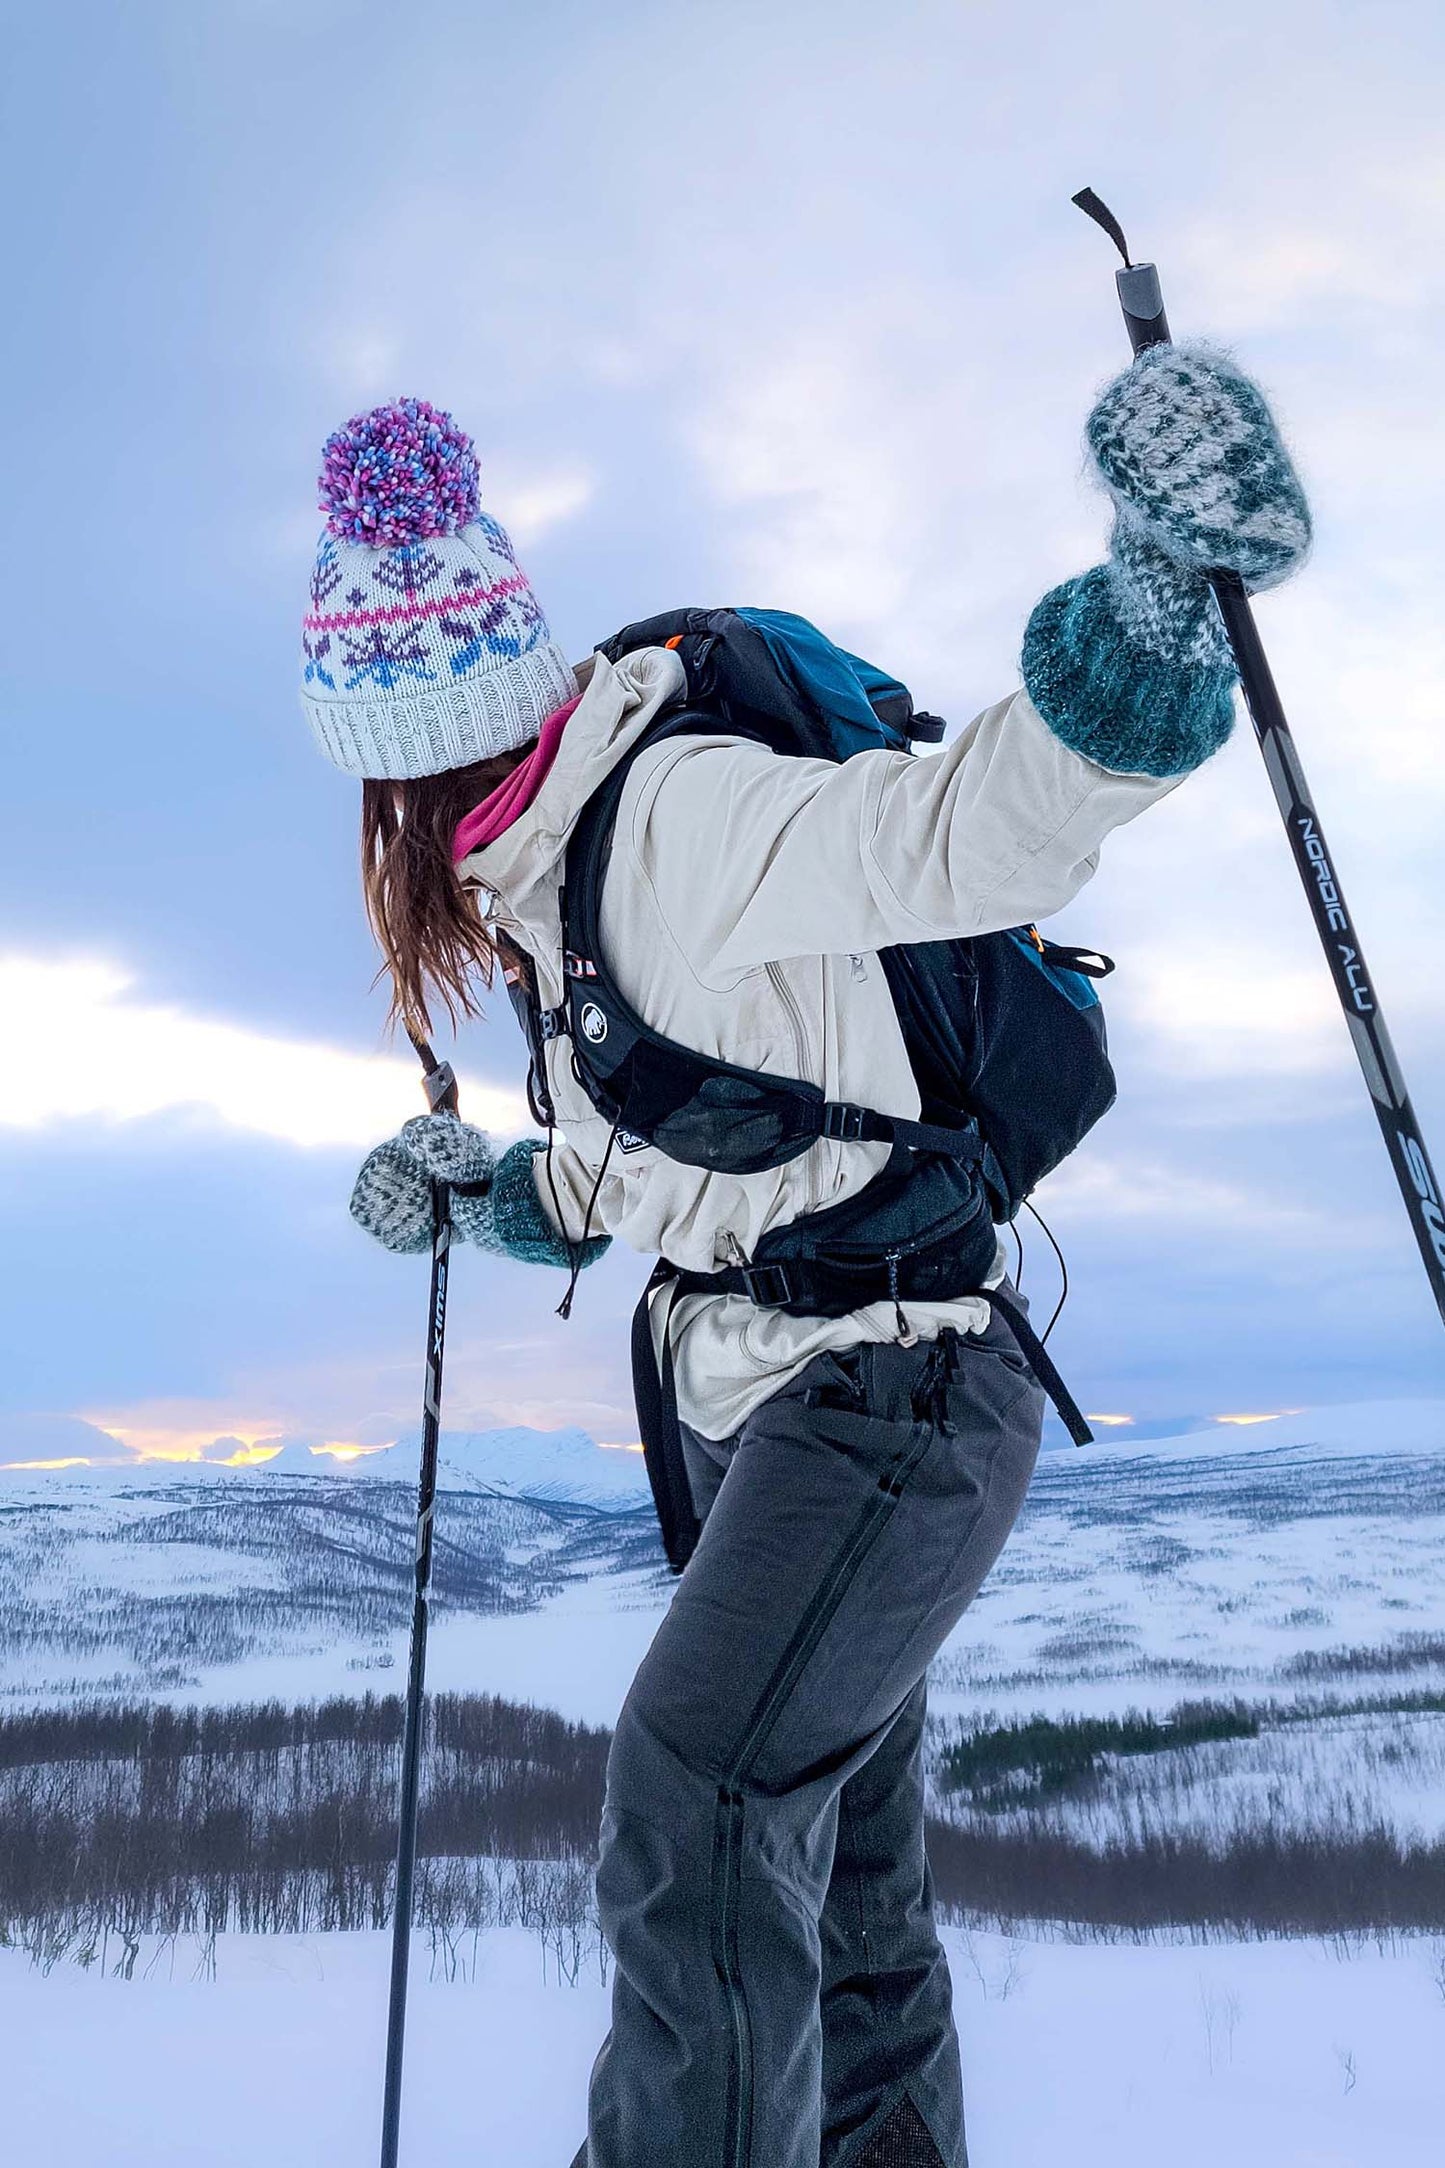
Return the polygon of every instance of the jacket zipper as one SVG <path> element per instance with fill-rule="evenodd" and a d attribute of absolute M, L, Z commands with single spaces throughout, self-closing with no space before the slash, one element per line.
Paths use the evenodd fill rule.
<path fill-rule="evenodd" d="M 780 966 L 770 962 L 765 965 L 765 971 L 779 998 L 792 1030 L 796 1056 L 794 1073 L 806 1082 L 807 1045 L 801 1010 Z M 802 1202 L 799 1213 L 814 1209 L 820 1192 L 819 1173 L 814 1160 L 818 1148 L 815 1144 L 804 1154 L 801 1180 Z"/>

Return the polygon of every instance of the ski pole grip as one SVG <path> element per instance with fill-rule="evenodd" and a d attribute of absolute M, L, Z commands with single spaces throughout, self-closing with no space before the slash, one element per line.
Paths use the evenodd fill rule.
<path fill-rule="evenodd" d="M 449 1062 L 439 1060 L 426 1040 L 408 1026 L 407 1033 L 424 1071 L 423 1083 L 430 1113 L 441 1111 L 459 1114 L 459 1094 L 456 1076 Z"/>
<path fill-rule="evenodd" d="M 450 1063 L 444 1060 L 427 1072 L 423 1080 L 430 1112 L 441 1111 L 459 1114 L 459 1100 L 457 1080 Z"/>
<path fill-rule="evenodd" d="M 1116 272 L 1116 287 L 1134 355 L 1153 345 L 1170 342 L 1171 337 L 1156 266 L 1148 262 L 1133 264 Z"/>

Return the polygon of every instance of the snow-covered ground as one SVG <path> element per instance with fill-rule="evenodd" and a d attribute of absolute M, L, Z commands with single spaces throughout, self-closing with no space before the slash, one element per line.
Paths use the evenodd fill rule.
<path fill-rule="evenodd" d="M 1140 1947 L 1048 1943 L 948 1932 L 964 2056 L 974 2168 L 1374 2168 L 1438 2168 L 1445 2054 L 1445 1944 L 1339 1954 L 1315 1944 Z M 258 2168 L 348 2168 L 374 2157 L 384 2034 L 386 1944 L 371 1936 L 223 1939 L 214 1982 L 194 1980 L 195 1951 L 162 1952 L 150 1976 L 123 1983 L 65 1969 L 43 1979 L 14 1953 L 0 1952 L 0 2057 L 3 2061 L 5 2158 L 20 2168 Z M 582 2135 L 587 2072 L 606 2025 L 606 1996 L 595 1974 L 572 1987 L 544 1977 L 538 1945 L 518 1930 L 496 1930 L 482 1942 L 476 1979 L 430 1983 L 425 1948 L 418 1943 L 410 2020 L 403 2158 L 417 2164 L 493 2163 L 506 2168 L 566 2168 Z"/>
<path fill-rule="evenodd" d="M 1094 1840 L 1141 1822 L 1214 1835 L 1244 1821 L 1374 1823 L 1429 1836 L 1445 1823 L 1445 1403 L 1386 1404 L 1046 1455 L 1004 1560 L 934 1667 L 931 1705 L 941 1727 L 1239 1699 L 1283 1719 L 1252 1737 L 1118 1760 L 1105 1783 L 1044 1810 Z M 1106 1945 L 949 1930 L 978 2168 L 1157 2168 L 1435 2168 L 1445 2087 L 1445 1941 L 1422 1937 L 1346 1953 L 1311 1943 Z M 403 1673 L 414 1501 L 409 1452 L 342 1470 L 291 1457 L 284 1468 L 12 1471 L 0 1483 L 0 1704 L 17 1709 L 85 1692 L 211 1701 L 397 1689 Z M 193 1949 L 167 1949 L 128 1983 L 64 1965 L 45 1977 L 17 1952 L 0 1950 L 0 2060 L 6 2161 L 144 2168 L 350 2165 L 373 2152 L 385 2004 L 385 1946 L 377 1936 L 221 1939 L 213 1981 Z M 661 1567 L 639 1458 L 568 1433 L 449 1440 L 430 1672 L 435 1687 L 490 1691 L 609 1724 L 675 1584 Z M 515 1930 L 494 1930 L 480 1941 L 475 1978 L 431 1983 L 425 1946 L 417 1948 L 407 2126 L 411 2159 L 567 2168 L 580 2136 L 587 2068 L 606 2024 L 601 1983 L 544 1978 L 541 1944 Z"/>

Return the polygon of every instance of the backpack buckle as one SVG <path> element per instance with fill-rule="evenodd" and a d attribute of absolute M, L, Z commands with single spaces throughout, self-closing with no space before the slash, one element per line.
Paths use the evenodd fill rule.
<path fill-rule="evenodd" d="M 821 1137 L 836 1141 L 864 1141 L 864 1130 L 868 1111 L 860 1106 L 842 1102 L 826 1102 L 822 1111 Z"/>
<path fill-rule="evenodd" d="M 788 1265 L 784 1263 L 752 1265 L 740 1269 L 745 1293 L 751 1301 L 762 1307 L 780 1307 L 795 1299 Z"/>
<path fill-rule="evenodd" d="M 538 1012 L 538 1025 L 540 1037 L 545 1044 L 569 1035 L 569 1016 L 566 1007 L 548 1008 Z"/>
<path fill-rule="evenodd" d="M 563 957 L 564 974 L 571 979 L 594 980 L 597 976 L 597 966 L 590 960 L 571 950 L 565 950 Z"/>

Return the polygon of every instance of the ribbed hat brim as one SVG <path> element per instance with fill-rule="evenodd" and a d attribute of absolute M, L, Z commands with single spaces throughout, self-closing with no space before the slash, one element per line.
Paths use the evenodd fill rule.
<path fill-rule="evenodd" d="M 319 698 L 303 689 L 302 704 L 320 749 L 339 769 L 362 778 L 400 780 L 438 774 L 524 746 L 537 736 L 547 716 L 576 696 L 576 679 L 564 654 L 554 642 L 541 642 L 522 656 L 439 689 L 405 694 L 390 693 L 370 699 Z"/>

